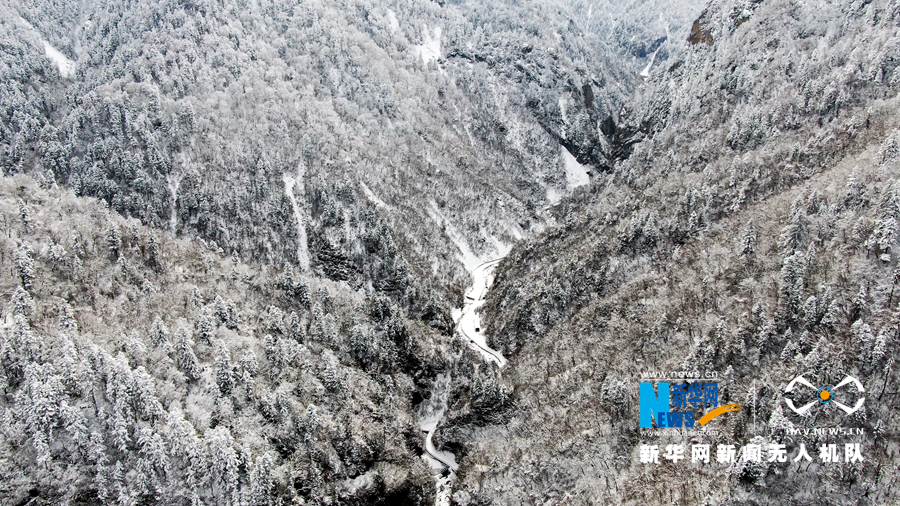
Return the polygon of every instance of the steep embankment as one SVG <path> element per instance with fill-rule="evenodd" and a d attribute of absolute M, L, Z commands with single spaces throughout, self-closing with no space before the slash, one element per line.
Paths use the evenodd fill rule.
<path fill-rule="evenodd" d="M 698 19 L 688 48 L 651 76 L 651 82 L 632 107 L 634 123 L 646 136 L 628 160 L 576 202 L 568 202 L 558 211 L 562 224 L 517 247 L 497 268 L 497 280 L 485 306 L 488 342 L 511 361 L 504 375 L 514 386 L 512 405 L 502 424 L 488 424 L 467 434 L 456 501 L 461 504 L 603 503 L 658 504 L 674 502 L 760 504 L 792 500 L 799 504 L 878 504 L 896 501 L 896 467 L 892 465 L 897 405 L 889 387 L 899 380 L 888 351 L 897 345 L 897 283 L 900 151 L 896 23 L 900 12 L 897 1 L 810 4 L 773 0 L 758 2 L 713 2 Z M 637 384 L 643 372 L 695 369 L 718 371 L 724 400 L 743 403 L 743 408 L 716 421 L 720 433 L 682 439 L 638 432 Z M 670 463 L 643 465 L 638 458 L 640 445 L 686 443 L 788 445 L 792 460 L 802 442 L 815 459 L 811 466 L 775 462 L 719 464 Z M 782 391 L 800 373 L 834 386 L 848 374 L 861 380 L 868 395 L 864 410 L 845 420 L 839 410 L 819 410 L 811 417 L 795 417 L 783 408 Z M 824 464 L 818 457 L 819 445 L 860 441 L 865 462 Z M 863 429 L 854 439 L 790 435 L 790 430 L 843 426 Z"/>
<path fill-rule="evenodd" d="M 448 332 L 450 323 L 433 309 L 454 307 L 469 278 L 458 257 L 462 251 L 483 259 L 498 255 L 498 248 L 543 229 L 541 207 L 571 192 L 564 156 L 573 156 L 594 175 L 622 154 L 606 150 L 622 102 L 631 94 L 650 53 L 668 48 L 668 24 L 657 16 L 672 5 L 698 2 L 646 1 L 639 15 L 616 4 L 412 1 L 377 5 L 361 0 L 290 5 L 268 2 L 83 2 L 64 5 L 16 0 L 0 6 L 4 58 L 0 126 L 0 164 L 5 172 L 30 172 L 108 202 L 114 211 L 177 234 L 197 237 L 265 263 L 292 263 L 316 275 L 385 293 Z M 41 40 L 75 63 L 60 73 Z"/>
<path fill-rule="evenodd" d="M 179 240 L 111 212 L 102 201 L 75 196 L 60 188 L 41 189 L 33 179 L 19 176 L 0 178 L 0 215 L 5 226 L 0 246 L 0 294 L 4 299 L 0 337 L 0 378 L 5 394 L 0 401 L 3 423 L 0 441 L 0 496 L 4 504 L 39 503 L 255 504 L 288 503 L 431 504 L 435 493 L 431 472 L 419 456 L 424 451 L 412 400 L 423 397 L 434 376 L 451 365 L 447 357 L 464 352 L 463 344 L 402 315 L 399 307 L 383 296 L 368 297 L 345 286 L 221 254 L 201 241 Z"/>

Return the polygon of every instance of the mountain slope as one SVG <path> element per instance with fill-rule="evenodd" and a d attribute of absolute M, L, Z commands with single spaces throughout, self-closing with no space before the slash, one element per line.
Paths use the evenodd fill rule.
<path fill-rule="evenodd" d="M 42 189 L 28 176 L 0 178 L 0 209 L 6 229 L 2 241 L 0 289 L 5 301 L 0 339 L 3 427 L 0 437 L 0 494 L 4 503 L 61 504 L 135 503 L 156 504 L 268 504 L 273 503 L 428 504 L 435 493 L 431 471 L 420 457 L 424 443 L 415 415 L 414 400 L 425 395 L 436 372 L 472 359 L 459 342 L 403 316 L 400 308 L 382 295 L 371 299 L 340 284 L 219 254 L 201 241 L 177 240 L 110 211 L 104 203 L 57 188 Z"/>
<path fill-rule="evenodd" d="M 896 436 L 887 429 L 896 421 L 897 403 L 888 393 L 898 379 L 888 352 L 897 341 L 896 252 L 898 137 L 894 44 L 898 2 L 802 3 L 775 0 L 758 2 L 712 2 L 694 24 L 688 48 L 674 56 L 630 106 L 630 125 L 644 137 L 627 159 L 587 194 L 567 203 L 557 211 L 564 222 L 513 250 L 500 266 L 484 312 L 490 345 L 507 355 L 511 369 L 503 373 L 515 393 L 502 425 L 461 423 L 449 439 L 469 442 L 456 500 L 461 504 L 570 502 L 595 503 L 882 504 L 896 500 L 891 452 Z M 678 437 L 638 432 L 638 384 L 644 372 L 696 370 L 717 371 L 729 401 L 743 404 L 740 413 L 723 416 L 717 427 L 723 434 L 687 438 L 689 443 L 735 444 L 787 442 L 793 454 L 800 441 L 817 457 L 820 444 L 846 442 L 825 436 L 790 436 L 786 428 L 859 427 L 866 460 L 862 464 L 813 465 L 813 470 L 778 463 L 748 464 L 640 464 L 639 445 L 682 443 Z M 784 388 L 798 373 L 833 386 L 847 374 L 859 378 L 868 392 L 863 414 L 842 420 L 835 409 L 798 419 L 781 407 Z"/>
<path fill-rule="evenodd" d="M 19 0 L 6 6 L 2 19 L 8 30 L 2 145 L 5 172 L 31 171 L 108 202 L 114 210 L 150 225 L 215 242 L 225 250 L 277 264 L 288 262 L 325 277 L 391 294 L 398 300 L 420 297 L 422 285 L 434 287 L 438 299 L 457 297 L 467 280 L 463 265 L 498 254 L 519 238 L 541 230 L 546 219 L 541 208 L 567 194 L 585 180 L 567 177 L 567 166 L 594 175 L 623 154 L 605 137 L 614 135 L 613 119 L 638 80 L 637 72 L 649 58 L 647 45 L 666 48 L 661 25 L 613 5 L 466 3 L 441 5 L 430 2 L 377 5 L 369 2 L 309 3 L 294 7 L 268 2 L 83 2 L 79 8 Z M 62 78 L 43 54 L 46 43 L 74 62 L 75 74 Z M 672 6 L 671 2 L 643 3 L 647 17 Z M 567 164 L 568 150 L 584 167 Z"/>

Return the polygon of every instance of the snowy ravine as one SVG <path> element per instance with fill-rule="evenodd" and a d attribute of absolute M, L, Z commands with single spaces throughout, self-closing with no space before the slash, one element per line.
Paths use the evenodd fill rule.
<path fill-rule="evenodd" d="M 177 225 L 177 207 L 178 193 L 183 175 L 168 174 L 166 177 L 168 188 L 171 194 L 171 201 L 172 199 L 170 218 L 170 228 L 173 235 L 176 235 Z"/>
<path fill-rule="evenodd" d="M 297 252 L 298 263 L 303 271 L 308 271 L 310 267 L 310 262 L 307 236 L 302 214 L 297 198 L 298 193 L 302 198 L 305 194 L 304 176 L 305 174 L 305 169 L 301 164 L 298 168 L 296 177 L 288 173 L 284 173 L 282 178 L 285 188 L 285 192 L 291 204 L 297 226 L 298 241 Z M 295 194 L 295 184 L 298 190 Z"/>
<path fill-rule="evenodd" d="M 437 473 L 436 477 L 437 483 L 436 506 L 450 506 L 452 485 L 458 466 L 453 453 L 436 449 L 432 441 L 433 435 L 443 417 L 451 387 L 451 377 L 447 374 L 439 374 L 433 382 L 430 398 L 419 406 L 420 429 L 426 433 L 425 448 L 426 452 L 423 456 Z M 468 341 L 470 347 L 481 354 L 486 361 L 496 363 L 501 369 L 508 362 L 500 353 L 487 346 L 485 337 L 480 326 L 480 319 L 476 311 L 485 303 L 485 297 L 494 280 L 493 273 L 495 267 L 503 257 L 478 265 L 473 271 L 473 285 L 465 292 L 465 303 L 463 308 L 454 312 L 458 333 Z"/>
<path fill-rule="evenodd" d="M 473 284 L 467 291 L 465 295 L 465 304 L 462 310 L 462 314 L 458 321 L 458 329 L 461 335 L 469 341 L 470 347 L 479 352 L 486 360 L 496 362 L 500 368 L 506 365 L 506 360 L 500 353 L 488 347 L 486 343 L 486 339 L 480 327 L 480 319 L 476 311 L 485 304 L 485 296 L 494 279 L 493 274 L 494 269 L 503 257 L 481 264 L 473 270 Z"/>

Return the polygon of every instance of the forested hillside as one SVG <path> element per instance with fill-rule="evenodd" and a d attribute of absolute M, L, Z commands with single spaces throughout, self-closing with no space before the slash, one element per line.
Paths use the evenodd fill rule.
<path fill-rule="evenodd" d="M 200 241 L 179 240 L 118 215 L 99 200 L 82 198 L 60 188 L 41 189 L 27 176 L 0 179 L 0 213 L 3 223 L 0 287 L 5 298 L 0 343 L 3 388 L 0 457 L 0 495 L 7 504 L 291 504 L 431 504 L 435 492 L 431 471 L 421 457 L 423 441 L 413 409 L 439 371 L 450 373 L 476 357 L 460 341 L 403 316 L 401 308 L 384 296 L 367 297 L 336 283 L 218 253 Z M 493 381 L 476 369 L 466 374 L 474 381 Z"/>
<path fill-rule="evenodd" d="M 898 346 L 898 182 L 897 20 L 900 13 L 898 2 L 806 3 L 776 0 L 757 2 L 713 1 L 694 22 L 688 46 L 652 75 L 650 84 L 634 98 L 630 120 L 644 136 L 629 158 L 558 212 L 564 223 L 515 248 L 501 264 L 485 310 L 490 344 L 510 357 L 510 370 L 504 372 L 515 392 L 503 425 L 461 425 L 453 439 L 470 441 L 457 498 L 460 504 L 478 504 L 487 497 L 498 503 L 541 503 L 549 496 L 560 502 L 601 503 L 771 504 L 792 498 L 794 504 L 884 504 L 896 500 L 895 434 L 897 373 L 890 351 Z M 692 442 L 805 443 L 810 450 L 834 441 L 824 435 L 800 437 L 790 431 L 799 428 L 849 426 L 864 428 L 865 462 L 805 467 L 764 462 L 701 466 L 643 465 L 638 458 L 639 444 L 668 444 L 666 437 L 638 433 L 637 385 L 643 372 L 709 370 L 722 373 L 729 401 L 743 404 L 740 412 L 721 418 L 724 437 L 700 436 Z M 867 386 L 866 405 L 848 421 L 829 409 L 801 419 L 782 411 L 784 386 L 800 373 L 832 386 L 849 374 Z"/>
<path fill-rule="evenodd" d="M 114 211 L 177 234 L 195 236 L 267 263 L 291 263 L 318 275 L 402 297 L 420 299 L 419 285 L 434 286 L 438 298 L 455 297 L 468 280 L 463 266 L 499 255 L 516 240 L 542 229 L 548 219 L 542 211 L 622 156 L 613 140 L 618 110 L 640 80 L 636 71 L 668 48 L 668 2 L 648 2 L 634 12 L 610 5 L 481 2 L 445 4 L 421 0 L 394 4 L 363 1 L 286 3 L 270 2 L 50 2 L 16 0 L 2 8 L 3 35 L 2 164 L 6 172 L 30 172 L 109 202 Z M 681 9 L 671 30 L 684 36 L 691 9 Z M 58 62 L 43 56 L 55 50 Z"/>
<path fill-rule="evenodd" d="M 385 1 L 169 0 L 11 0 L 0 5 L 0 237 L 0 407 L 0 504 L 458 504 L 894 504 L 897 497 L 897 374 L 892 351 L 900 345 L 900 0 L 727 0 Z M 672 434 L 639 430 L 638 384 L 647 371 L 715 371 L 722 401 L 742 405 L 686 439 L 689 443 L 791 444 L 791 460 L 698 463 L 646 462 L 645 446 L 668 447 Z M 783 409 L 786 384 L 800 375 L 830 386 L 851 375 L 865 385 L 866 404 L 846 418 L 832 403 L 803 416 Z M 794 462 L 793 448 L 844 443 L 814 429 L 853 431 L 864 460 Z"/>

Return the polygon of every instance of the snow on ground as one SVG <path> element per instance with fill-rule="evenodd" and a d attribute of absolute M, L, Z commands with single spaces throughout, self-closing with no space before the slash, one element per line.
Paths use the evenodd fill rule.
<path fill-rule="evenodd" d="M 452 486 L 459 466 L 453 453 L 436 449 L 433 444 L 433 435 L 445 413 L 451 387 L 451 378 L 448 374 L 442 373 L 437 375 L 432 385 L 431 396 L 420 404 L 418 411 L 420 429 L 426 433 L 425 452 L 422 456 L 436 473 L 436 489 L 435 506 L 449 506 L 451 502 Z M 503 356 L 487 346 L 476 310 L 485 303 L 485 296 L 494 279 L 493 270 L 503 257 L 479 265 L 473 269 L 473 284 L 465 293 L 465 306 L 461 309 L 454 309 L 452 315 L 460 334 L 469 340 L 470 347 L 482 354 L 485 360 L 496 362 L 501 368 L 507 363 Z M 495 245 L 505 256 L 512 247 L 496 240 Z M 442 474 L 445 469 L 450 470 L 448 474 Z M 434 212 L 439 214 L 435 207 Z"/>
<path fill-rule="evenodd" d="M 29 22 L 20 16 L 17 21 L 28 30 L 32 32 L 32 36 L 40 41 L 43 46 L 45 54 L 57 67 L 60 73 L 63 78 L 73 78 L 75 75 L 75 70 L 76 66 L 75 62 L 67 57 L 55 48 L 47 41 L 43 37 Z"/>
<path fill-rule="evenodd" d="M 368 186 L 365 183 L 361 182 L 360 183 L 364 193 L 369 201 L 373 203 L 377 207 L 382 207 L 387 209 L 391 208 L 386 203 L 376 196 Z"/>
<path fill-rule="evenodd" d="M 300 208 L 294 190 L 296 184 L 298 187 L 300 196 L 305 196 L 305 187 L 303 181 L 305 169 L 299 165 L 296 177 L 288 173 L 283 173 L 283 179 L 286 195 L 290 200 L 297 225 L 298 237 L 298 241 L 297 256 L 301 269 L 308 271 L 310 267 L 307 236 Z"/>
<path fill-rule="evenodd" d="M 75 74 L 75 62 L 65 56 L 46 41 L 43 41 L 45 55 L 51 59 L 57 66 L 62 77 L 67 78 L 72 78 Z"/>
<path fill-rule="evenodd" d="M 430 207 L 426 209 L 429 215 L 439 226 L 443 226 L 449 239 L 456 245 L 460 252 L 457 258 L 464 266 L 468 271 L 472 272 L 482 261 L 469 247 L 465 239 L 459 231 L 449 221 L 444 218 L 439 209 L 436 202 L 432 201 Z"/>
<path fill-rule="evenodd" d="M 561 200 L 562 196 L 555 188 L 549 187 L 547 189 L 547 199 L 551 205 L 555 205 Z"/>
<path fill-rule="evenodd" d="M 176 232 L 177 226 L 177 205 L 178 193 L 183 175 L 168 174 L 166 178 L 172 201 L 170 219 L 170 226 L 173 236 Z"/>
<path fill-rule="evenodd" d="M 655 60 L 656 56 L 659 51 L 659 49 L 657 49 L 652 55 L 650 60 L 647 65 L 640 74 L 641 76 L 646 78 L 650 76 L 650 70 Z"/>
<path fill-rule="evenodd" d="M 429 461 L 433 469 L 440 470 L 448 467 L 454 472 L 459 468 L 455 460 L 455 455 L 450 452 L 439 450 L 434 447 L 432 440 L 433 434 L 442 418 L 447 407 L 447 402 L 451 388 L 450 375 L 443 373 L 436 376 L 432 385 L 431 396 L 419 406 L 419 421 L 421 430 L 427 432 L 424 458 Z"/>
<path fill-rule="evenodd" d="M 481 328 L 480 319 L 477 310 L 484 305 L 487 291 L 494 281 L 493 270 L 502 257 L 480 265 L 472 271 L 473 275 L 473 283 L 465 295 L 465 304 L 462 310 L 462 315 L 458 324 L 459 331 L 470 343 L 470 347 L 481 354 L 485 360 L 495 362 L 502 368 L 508 362 L 500 353 L 487 346 L 485 334 Z"/>
<path fill-rule="evenodd" d="M 394 11 L 390 9 L 387 9 L 387 17 L 390 29 L 393 34 L 395 34 L 400 30 L 400 25 L 397 17 Z"/>
<path fill-rule="evenodd" d="M 560 96 L 558 100 L 558 105 L 563 123 L 568 123 L 566 101 L 565 97 Z"/>
<path fill-rule="evenodd" d="M 419 413 L 420 429 L 426 432 L 434 430 L 443 416 L 447 406 L 447 400 L 450 389 L 450 377 L 447 373 L 442 373 L 437 375 L 432 385 L 430 398 L 422 402 L 418 409 Z"/>
<path fill-rule="evenodd" d="M 590 183 L 590 179 L 585 166 L 581 165 L 575 158 L 566 148 L 561 146 L 562 157 L 564 161 L 567 184 L 567 190 L 570 191 L 580 186 L 586 185 Z"/>
<path fill-rule="evenodd" d="M 440 39 L 442 31 L 440 27 L 434 27 L 433 36 L 429 33 L 428 26 L 423 26 L 423 44 L 414 46 L 426 66 L 433 61 L 437 61 L 441 56 Z"/>

